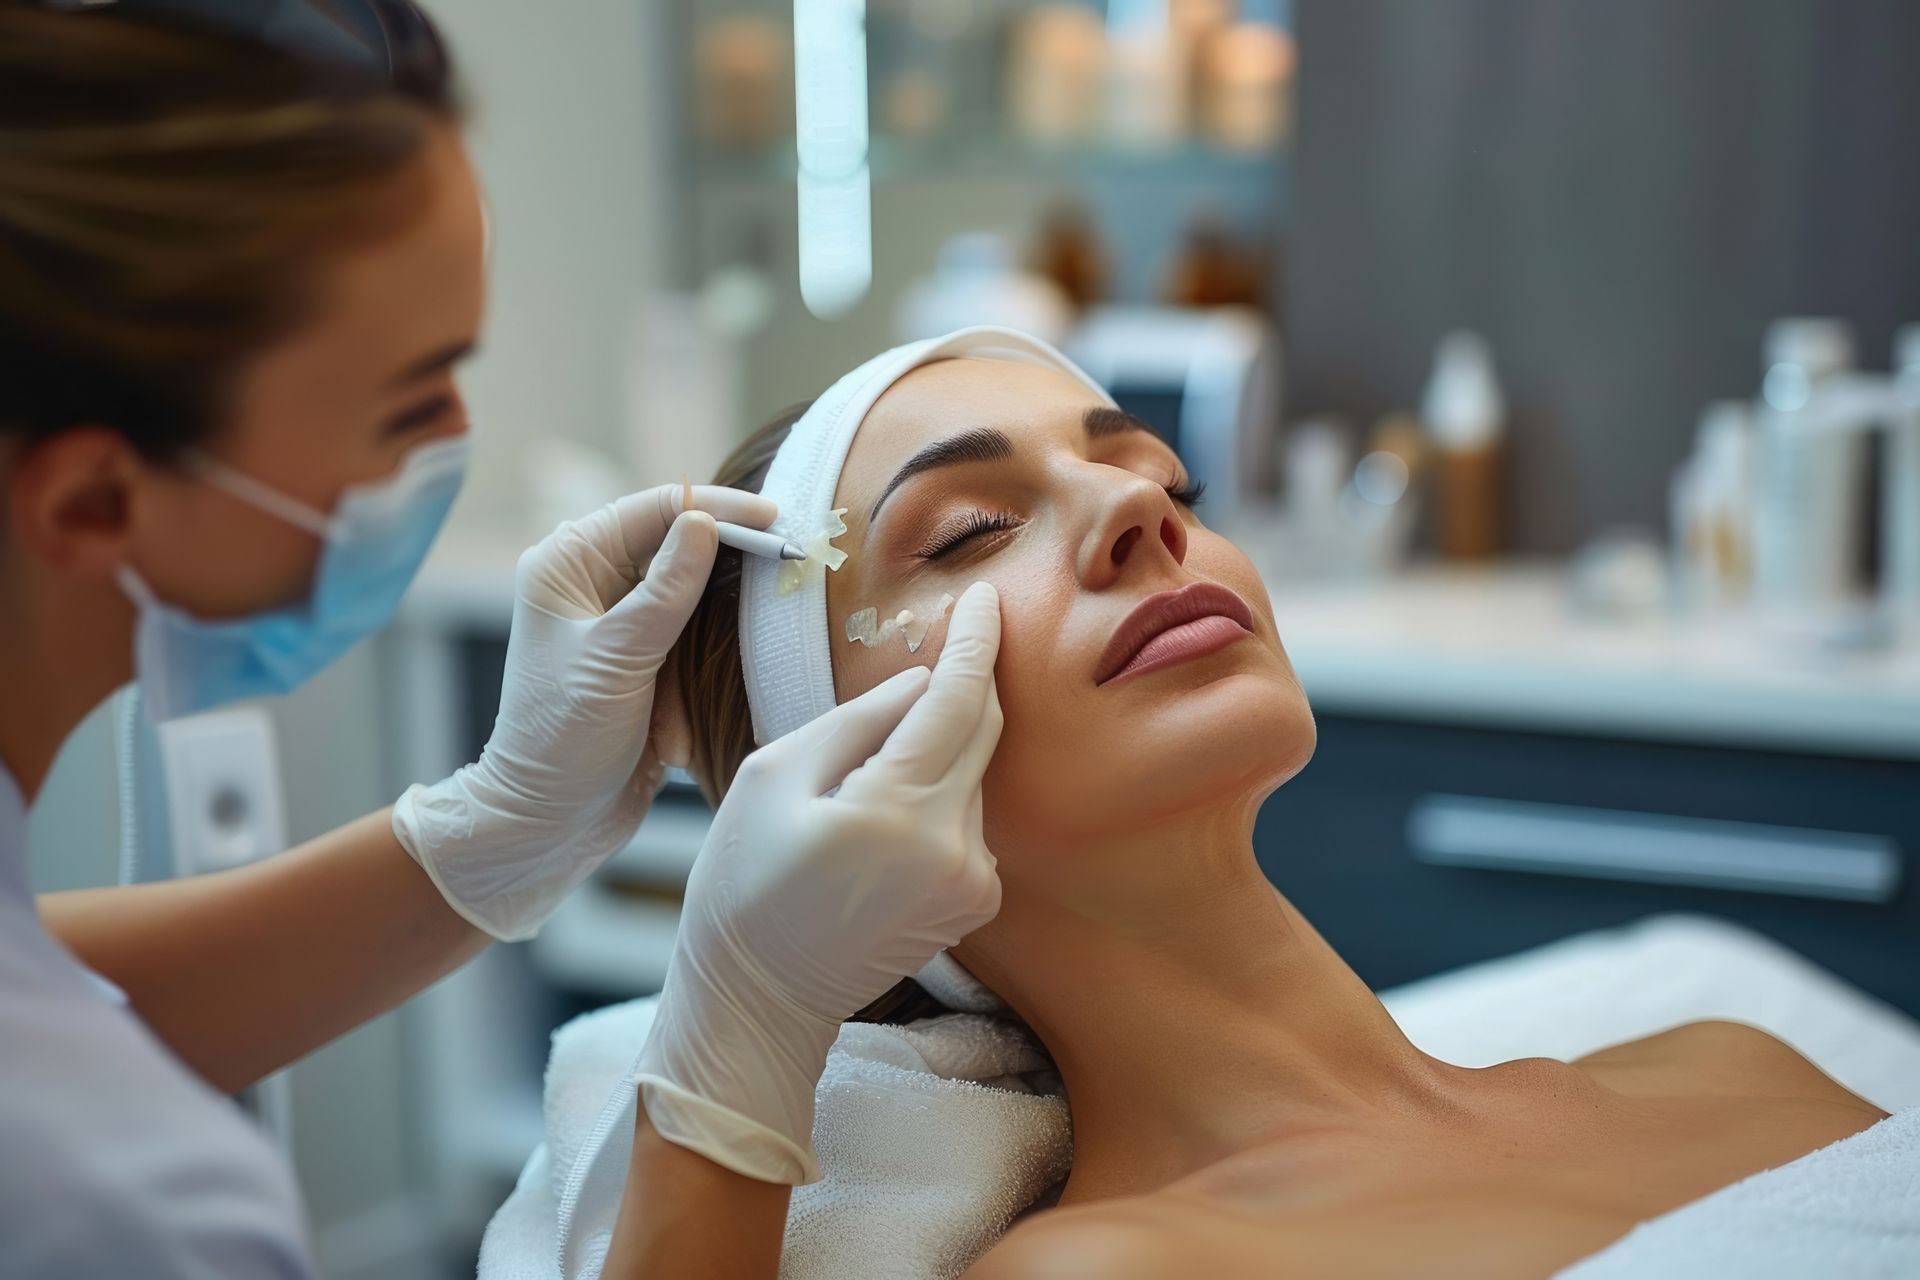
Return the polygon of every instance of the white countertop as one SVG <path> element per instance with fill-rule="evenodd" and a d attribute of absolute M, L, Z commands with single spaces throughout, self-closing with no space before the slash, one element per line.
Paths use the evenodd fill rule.
<path fill-rule="evenodd" d="M 1920 761 L 1920 645 L 1892 651 L 1814 654 L 1764 642 L 1751 627 L 1658 619 L 1612 622 L 1577 617 L 1567 605 L 1564 572 L 1555 565 L 1510 564 L 1486 569 L 1420 569 L 1383 581 L 1343 584 L 1275 582 L 1269 586 L 1283 641 L 1316 709 L 1324 713 Z M 401 623 L 418 628 L 504 629 L 511 609 L 512 566 L 522 546 L 510 539 L 468 536 L 443 540 L 407 600 Z"/>
<path fill-rule="evenodd" d="M 1366 585 L 1276 584 L 1270 590 L 1283 641 L 1317 711 L 1479 726 L 1582 733 L 1920 761 L 1920 649 L 1814 654 L 1766 641 L 1750 626 L 1650 618 L 1609 623 L 1576 616 L 1568 606 L 1564 573 L 1554 566 L 1504 566 L 1484 570 L 1426 569 Z"/>

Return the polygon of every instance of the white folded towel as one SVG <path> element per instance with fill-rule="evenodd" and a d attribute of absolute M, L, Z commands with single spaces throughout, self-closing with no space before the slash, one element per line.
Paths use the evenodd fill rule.
<path fill-rule="evenodd" d="M 1867 1130 L 1777 1168 L 1754 1176 L 1637 1227 L 1609 1248 L 1559 1273 L 1557 1280 L 1694 1280 L 1715 1275 L 1746 1280 L 1910 1280 L 1920 1276 L 1920 1108 L 1898 1113 Z"/>
<path fill-rule="evenodd" d="M 1003 1234 L 1011 1222 L 1065 1176 L 1071 1161 L 1071 1126 L 1057 1076 L 1032 1037 L 1007 1019 L 955 1012 L 903 1026 L 850 1023 L 841 1029 L 818 1090 L 814 1138 L 824 1177 L 793 1192 L 780 1270 L 783 1280 L 852 1277 L 944 1277 L 958 1275 Z M 585 1015 L 556 1032 L 546 1085 L 546 1141 L 487 1230 L 480 1255 L 479 1280 L 593 1280 L 601 1271 L 622 1192 L 635 1120 L 631 1067 L 658 1003 L 649 997 Z"/>

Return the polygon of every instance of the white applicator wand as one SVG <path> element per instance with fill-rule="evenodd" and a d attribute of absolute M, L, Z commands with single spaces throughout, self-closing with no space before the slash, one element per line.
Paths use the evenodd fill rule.
<path fill-rule="evenodd" d="M 805 561 L 809 556 L 799 545 L 772 532 L 759 530 L 730 522 L 717 520 L 718 539 L 721 544 L 735 548 L 743 552 L 777 560 Z"/>

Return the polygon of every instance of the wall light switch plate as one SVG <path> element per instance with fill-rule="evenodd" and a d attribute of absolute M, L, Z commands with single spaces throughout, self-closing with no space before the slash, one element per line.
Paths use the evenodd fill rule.
<path fill-rule="evenodd" d="M 158 727 L 164 761 L 169 823 L 176 868 L 183 875 L 227 869 L 281 852 L 286 846 L 286 829 L 279 763 L 272 719 L 261 706 L 245 706 L 209 712 L 169 722 Z"/>

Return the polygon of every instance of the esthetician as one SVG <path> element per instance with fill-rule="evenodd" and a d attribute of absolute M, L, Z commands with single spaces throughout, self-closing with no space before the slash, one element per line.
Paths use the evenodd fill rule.
<path fill-rule="evenodd" d="M 655 681 L 715 561 L 720 521 L 765 530 L 778 515 L 766 499 L 721 489 L 662 486 L 565 525 L 522 557 L 499 718 L 480 760 L 376 813 L 282 855 L 229 873 L 33 899 L 26 880 L 25 815 L 62 742 L 94 705 L 133 678 L 154 721 L 294 688 L 388 620 L 456 495 L 471 441 L 454 373 L 482 325 L 486 221 L 461 137 L 447 53 L 428 18 L 405 0 L 313 5 L 285 0 L 0 0 L 0 1189 L 0 1271 L 11 1277 L 264 1277 L 314 1274 L 291 1172 L 226 1097 L 434 982 L 494 939 L 530 937 L 562 896 L 630 837 L 680 743 Z M 976 586 L 955 606 L 938 670 L 913 668 L 748 760 L 690 886 L 676 1018 L 677 1131 L 635 1135 L 657 1203 L 759 1170 L 779 1137 L 749 1104 L 703 1097 L 698 1084 L 745 1048 L 760 1062 L 818 1032 L 993 915 L 1000 890 L 978 830 L 978 780 L 1000 729 L 992 682 L 999 618 L 992 590 Z M 797 953 L 810 965 L 772 988 L 769 966 Z M 812 1099 L 772 1085 L 765 1106 L 808 1109 Z"/>

